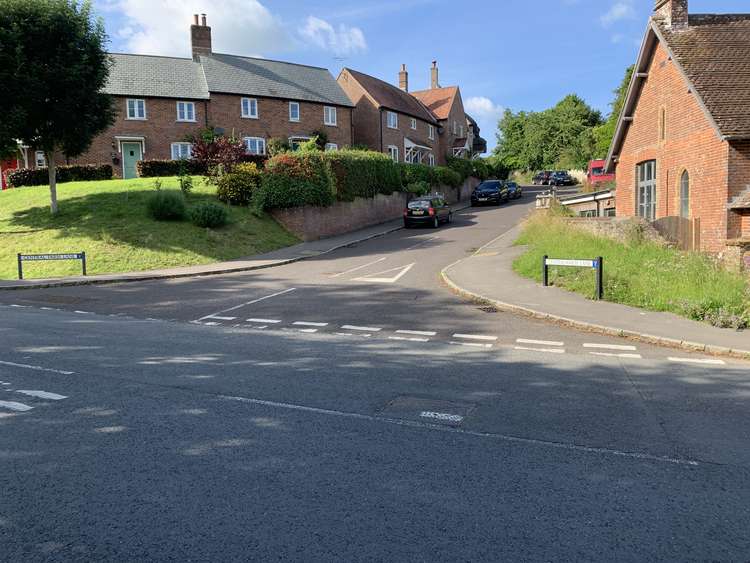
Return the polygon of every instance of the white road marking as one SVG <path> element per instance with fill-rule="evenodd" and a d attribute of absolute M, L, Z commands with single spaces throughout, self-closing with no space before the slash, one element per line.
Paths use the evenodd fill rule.
<path fill-rule="evenodd" d="M 209 319 L 213 319 L 221 321 L 231 321 L 236 320 L 237 317 L 229 317 L 215 316 L 206 317 Z"/>
<path fill-rule="evenodd" d="M 251 318 L 246 321 L 247 322 L 251 323 L 270 324 L 278 324 L 282 322 L 281 320 L 269 319 Z"/>
<path fill-rule="evenodd" d="M 417 336 L 436 336 L 437 332 L 431 331 L 427 331 L 405 330 L 396 330 L 395 332 L 398 334 L 412 335 Z"/>
<path fill-rule="evenodd" d="M 324 327 L 329 325 L 328 324 L 330 323 L 322 322 L 315 322 L 299 321 L 295 321 L 292 325 L 299 326 Z"/>
<path fill-rule="evenodd" d="M 492 348 L 492 344 L 479 343 L 469 342 L 462 342 L 450 341 L 449 343 L 453 345 L 457 345 L 469 347 L 484 348 L 488 349 Z"/>
<path fill-rule="evenodd" d="M 64 375 L 71 375 L 75 373 L 75 372 L 42 367 L 40 366 L 30 365 L 4 361 L 0 361 L 0 365 L 4 365 L 13 367 L 17 367 L 31 370 L 48 372 L 61 374 Z"/>
<path fill-rule="evenodd" d="M 611 357 L 627 358 L 636 359 L 642 359 L 642 356 L 640 354 L 624 353 L 618 353 L 596 352 L 589 352 L 590 355 L 598 356 Z"/>
<path fill-rule="evenodd" d="M 718 359 L 709 359 L 689 358 L 669 357 L 668 361 L 672 362 L 683 363 L 707 364 L 716 365 L 724 365 L 727 363 L 722 360 Z"/>
<path fill-rule="evenodd" d="M 401 252 L 405 251 L 408 251 L 419 247 L 426 243 L 436 239 L 441 238 L 438 236 L 433 236 L 421 241 L 418 243 L 406 248 Z"/>
<path fill-rule="evenodd" d="M 583 343 L 583 348 L 602 349 L 618 350 L 627 351 L 634 351 L 638 349 L 635 346 L 627 345 L 601 344 L 595 343 Z"/>
<path fill-rule="evenodd" d="M 453 338 L 462 339 L 476 340 L 489 341 L 497 341 L 498 337 L 494 336 L 482 335 L 474 335 L 455 333 L 457 334 L 453 334 Z"/>
<path fill-rule="evenodd" d="M 464 420 L 464 416 L 453 414 L 428 411 L 423 411 L 420 413 L 420 417 L 433 419 L 442 420 L 453 422 L 461 422 Z"/>
<path fill-rule="evenodd" d="M 412 263 L 406 266 L 398 267 L 353 279 L 352 281 L 359 281 L 375 283 L 384 283 L 391 284 L 396 282 L 409 272 L 416 263 Z M 392 277 L 378 277 L 376 276 L 398 271 L 398 273 Z"/>
<path fill-rule="evenodd" d="M 549 341 L 529 339 L 516 339 L 516 342 L 520 344 L 529 344 L 547 346 L 564 346 L 564 342 L 554 341 Z"/>
<path fill-rule="evenodd" d="M 290 332 L 311 333 L 317 333 L 319 329 L 315 328 L 285 328 L 282 330 Z"/>
<path fill-rule="evenodd" d="M 75 310 L 74 313 L 79 314 L 94 314 L 92 313 L 87 311 Z"/>
<path fill-rule="evenodd" d="M 566 349 L 556 348 L 539 348 L 520 346 L 515 346 L 515 350 L 530 351 L 542 352 L 547 353 L 551 353 L 564 354 Z"/>
<path fill-rule="evenodd" d="M 34 409 L 33 407 L 19 402 L 7 401 L 0 401 L 0 408 L 4 408 L 15 411 L 19 412 L 23 412 Z"/>
<path fill-rule="evenodd" d="M 407 337 L 391 336 L 390 335 L 389 340 L 399 341 L 418 342 L 429 342 L 429 339 L 427 338 Z"/>
<path fill-rule="evenodd" d="M 255 304 L 269 299 L 289 293 L 294 291 L 298 288 L 290 288 L 285 290 L 244 303 L 221 311 L 207 315 L 197 320 L 202 321 L 217 315 L 221 315 L 241 308 L 247 306 Z"/>
<path fill-rule="evenodd" d="M 357 326 L 351 325 L 343 325 L 341 328 L 344 330 L 349 330 L 367 332 L 378 332 L 382 330 L 382 328 L 370 327 Z"/>
<path fill-rule="evenodd" d="M 29 396 L 46 399 L 55 400 L 63 400 L 69 397 L 41 390 L 17 390 L 16 392 Z"/>
<path fill-rule="evenodd" d="M 382 258 L 354 268 L 329 276 L 331 278 L 335 278 L 343 276 L 347 274 L 355 272 L 365 268 L 383 261 L 387 259 L 387 257 L 382 257 Z"/>
<path fill-rule="evenodd" d="M 362 337 L 367 338 L 372 336 L 371 334 L 365 333 L 350 333 L 336 332 L 333 334 L 340 336 L 358 337 Z"/>
<path fill-rule="evenodd" d="M 215 322 L 203 322 L 205 323 L 201 323 L 205 326 L 217 326 L 221 323 Z"/>

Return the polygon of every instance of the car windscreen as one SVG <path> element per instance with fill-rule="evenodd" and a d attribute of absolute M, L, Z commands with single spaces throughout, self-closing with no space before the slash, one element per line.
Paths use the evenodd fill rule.
<path fill-rule="evenodd" d="M 600 167 L 598 167 L 592 169 L 592 175 L 597 176 L 604 175 L 604 168 Z"/>
<path fill-rule="evenodd" d="M 428 200 L 416 200 L 409 203 L 408 206 L 409 209 L 429 209 L 431 206 L 431 202 Z"/>
<path fill-rule="evenodd" d="M 500 182 L 486 182 L 481 184 L 477 187 L 477 191 L 495 191 L 499 190 L 500 186 Z"/>

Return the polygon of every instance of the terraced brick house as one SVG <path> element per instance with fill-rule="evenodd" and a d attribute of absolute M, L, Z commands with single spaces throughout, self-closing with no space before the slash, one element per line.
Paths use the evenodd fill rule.
<path fill-rule="evenodd" d="M 318 131 L 324 131 L 328 140 L 327 149 L 343 148 L 352 144 L 352 103 L 327 69 L 265 59 L 213 53 L 211 30 L 204 14 L 200 22 L 197 14 L 191 29 L 192 59 L 129 54 L 112 54 L 113 65 L 106 92 L 114 96 L 118 112 L 115 124 L 95 139 L 88 152 L 77 158 L 66 160 L 71 164 L 89 164 L 112 163 L 116 177 L 135 177 L 137 161 L 144 159 L 177 159 L 190 157 L 191 146 L 187 139 L 207 127 L 242 138 L 250 154 L 265 154 L 268 140 L 277 137 L 284 138 L 295 144 L 308 140 Z M 34 157 L 32 148 L 29 168 L 46 166 L 46 162 Z"/>
<path fill-rule="evenodd" d="M 718 254 L 734 264 L 736 259 L 750 268 L 750 14 L 721 15 L 688 13 L 688 0 L 656 0 L 654 13 L 650 19 L 606 166 L 617 174 L 616 202 L 617 216 L 643 216 L 671 236 L 684 247 Z"/>

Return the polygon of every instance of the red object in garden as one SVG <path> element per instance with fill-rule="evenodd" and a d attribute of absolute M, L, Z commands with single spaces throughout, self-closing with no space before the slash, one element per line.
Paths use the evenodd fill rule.
<path fill-rule="evenodd" d="M 16 159 L 10 159 L 12 160 L 0 161 L 0 184 L 2 191 L 8 188 L 5 175 L 6 171 L 13 170 L 18 168 L 18 163 Z"/>
<path fill-rule="evenodd" d="M 615 181 L 615 173 L 607 174 L 605 168 L 606 165 L 605 160 L 593 160 L 589 162 L 587 174 L 587 178 L 589 183 L 594 186 L 598 186 Z"/>

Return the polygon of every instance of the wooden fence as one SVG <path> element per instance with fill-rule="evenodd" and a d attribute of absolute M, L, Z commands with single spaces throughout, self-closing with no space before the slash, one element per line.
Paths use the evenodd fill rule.
<path fill-rule="evenodd" d="M 658 219 L 652 223 L 655 229 L 659 232 L 662 237 L 675 244 L 679 249 L 687 251 L 696 251 L 700 250 L 700 218 L 690 219 L 677 216 L 671 216 Z"/>

